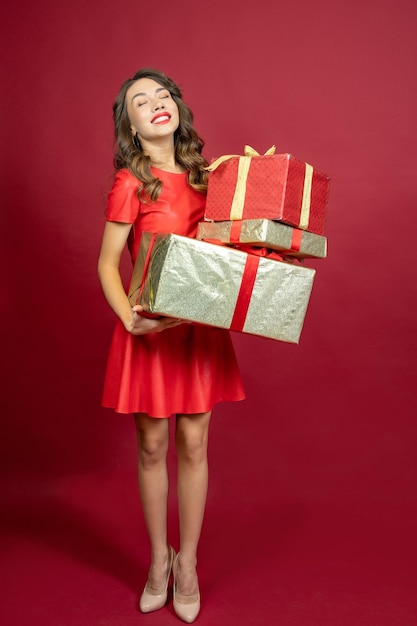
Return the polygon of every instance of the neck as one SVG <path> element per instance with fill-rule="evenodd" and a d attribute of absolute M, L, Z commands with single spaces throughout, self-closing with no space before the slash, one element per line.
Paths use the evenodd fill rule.
<path fill-rule="evenodd" d="M 162 170 L 176 173 L 184 171 L 182 167 L 177 164 L 175 160 L 175 154 L 173 140 L 168 143 L 160 144 L 155 144 L 155 142 L 145 145 L 145 142 L 141 143 L 145 154 L 149 156 L 151 160 L 151 165 Z"/>
<path fill-rule="evenodd" d="M 174 172 L 174 173 L 183 171 L 181 167 L 177 164 L 173 155 L 163 155 L 159 154 L 157 155 L 149 155 L 151 158 L 151 166 L 152 166 L 165 171 Z"/>

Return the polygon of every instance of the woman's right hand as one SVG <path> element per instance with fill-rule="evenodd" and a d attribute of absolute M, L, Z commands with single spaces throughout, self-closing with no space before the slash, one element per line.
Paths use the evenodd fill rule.
<path fill-rule="evenodd" d="M 135 305 L 132 309 L 132 319 L 130 323 L 125 326 L 127 331 L 134 335 L 139 335 L 151 333 L 160 332 L 166 329 L 182 324 L 184 320 L 168 317 L 163 317 L 151 318 L 140 315 L 143 310 L 143 307 L 139 305 Z"/>

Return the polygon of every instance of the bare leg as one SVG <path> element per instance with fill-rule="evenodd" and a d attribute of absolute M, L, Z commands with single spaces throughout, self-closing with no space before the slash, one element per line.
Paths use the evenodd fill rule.
<path fill-rule="evenodd" d="M 207 459 L 208 433 L 211 412 L 201 414 L 189 415 L 178 415 L 176 426 L 176 444 L 178 460 L 178 501 L 180 525 L 180 554 L 177 565 L 176 579 L 178 592 L 182 595 L 191 595 L 198 592 L 198 581 L 196 572 L 197 556 L 197 549 L 203 521 L 208 487 L 208 463 Z"/>
<path fill-rule="evenodd" d="M 165 584 L 168 564 L 167 519 L 167 501 L 169 484 L 166 458 L 169 441 L 169 424 L 168 419 L 152 418 L 145 414 L 135 414 L 135 418 L 138 446 L 138 473 L 140 496 L 146 525 L 151 545 L 151 565 L 148 577 L 148 587 L 157 590 L 163 589 Z"/>

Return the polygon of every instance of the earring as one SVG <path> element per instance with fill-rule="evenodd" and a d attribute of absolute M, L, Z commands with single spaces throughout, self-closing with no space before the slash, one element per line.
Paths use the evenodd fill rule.
<path fill-rule="evenodd" d="M 137 136 L 137 134 L 136 133 L 133 137 L 132 141 L 136 148 L 141 149 L 140 141 L 139 140 Z"/>

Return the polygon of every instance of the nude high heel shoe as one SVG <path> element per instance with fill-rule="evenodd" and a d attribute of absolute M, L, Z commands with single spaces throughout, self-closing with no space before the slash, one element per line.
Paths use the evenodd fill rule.
<path fill-rule="evenodd" d="M 167 599 L 167 595 L 168 585 L 174 560 L 176 554 L 173 548 L 169 546 L 168 568 L 165 588 L 161 591 L 150 588 L 147 582 L 140 599 L 139 606 L 142 613 L 149 613 L 155 611 L 165 606 Z"/>
<path fill-rule="evenodd" d="M 200 593 L 189 595 L 184 595 L 176 592 L 176 572 L 178 565 L 179 552 L 174 561 L 173 568 L 174 585 L 173 583 L 173 604 L 176 615 L 185 622 L 190 623 L 194 622 L 200 611 Z"/>

